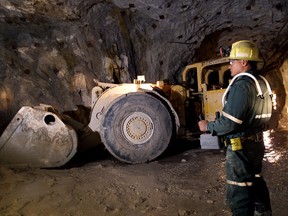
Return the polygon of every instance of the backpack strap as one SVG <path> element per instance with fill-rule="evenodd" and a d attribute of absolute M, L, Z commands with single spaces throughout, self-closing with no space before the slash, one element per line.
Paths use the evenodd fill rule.
<path fill-rule="evenodd" d="M 273 93 L 269 84 L 266 78 L 261 75 L 258 76 L 265 82 L 267 89 L 269 93 L 269 96 L 272 97 L 273 95 Z"/>
<path fill-rule="evenodd" d="M 242 72 L 233 77 L 233 78 L 227 88 L 222 97 L 222 105 L 224 106 L 226 101 L 225 101 L 227 93 L 229 92 L 231 86 L 236 79 L 241 76 L 249 76 L 255 83 L 257 91 L 258 94 L 256 95 L 263 99 L 264 97 L 264 96 L 261 89 L 260 85 L 257 79 L 251 74 L 246 72 Z M 267 89 L 269 93 L 270 97 L 272 97 L 273 93 L 272 94 L 271 88 L 268 82 L 263 76 L 259 75 L 259 76 L 265 83 L 267 87 Z"/>

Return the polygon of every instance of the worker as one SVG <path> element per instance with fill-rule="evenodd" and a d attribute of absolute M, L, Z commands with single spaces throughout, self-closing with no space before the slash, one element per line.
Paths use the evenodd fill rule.
<path fill-rule="evenodd" d="M 257 63 L 262 60 L 259 57 L 259 50 L 255 44 L 247 40 L 242 40 L 232 44 L 231 52 L 229 57 L 231 74 L 233 78 L 225 92 L 222 99 L 223 107 L 221 117 L 212 121 L 202 120 L 198 122 L 199 129 L 203 132 L 209 131 L 214 136 L 222 136 L 227 147 L 226 156 L 226 201 L 234 216 L 272 215 L 269 193 L 266 183 L 261 174 L 263 157 L 265 148 L 263 140 L 263 131 L 267 130 L 267 125 L 272 113 L 272 93 L 269 84 L 265 78 L 257 73 Z"/>

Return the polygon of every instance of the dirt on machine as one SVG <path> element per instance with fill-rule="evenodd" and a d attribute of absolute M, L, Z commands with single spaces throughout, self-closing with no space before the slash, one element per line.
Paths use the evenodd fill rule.
<path fill-rule="evenodd" d="M 187 65 L 182 73 L 182 81 L 178 84 L 171 84 L 166 81 L 158 81 L 154 84 L 145 82 L 145 76 L 138 76 L 133 83 L 117 84 L 104 83 L 96 81 L 96 85 L 91 92 L 91 111 L 88 123 L 80 122 L 65 114 L 59 112 L 51 106 L 42 104 L 38 106 L 30 107 L 26 106 L 21 108 L 4 131 L 0 138 L 0 163 L 11 166 L 52 167 L 61 167 L 71 160 L 81 147 L 79 143 L 94 140 L 95 145 L 102 144 L 115 158 L 127 163 L 142 163 L 152 161 L 162 154 L 168 146 L 175 138 L 188 132 L 200 138 L 202 148 L 219 148 L 219 142 L 210 135 L 200 134 L 197 124 L 200 116 L 208 121 L 215 120 L 217 113 L 221 113 L 222 107 L 222 96 L 231 78 L 229 67 L 229 60 L 227 57 Z"/>

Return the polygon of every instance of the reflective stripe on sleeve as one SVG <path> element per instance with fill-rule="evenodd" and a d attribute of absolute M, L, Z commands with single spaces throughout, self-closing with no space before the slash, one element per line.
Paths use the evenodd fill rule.
<path fill-rule="evenodd" d="M 251 182 L 239 182 L 228 180 L 226 180 L 227 184 L 240 186 L 243 187 L 247 186 L 251 186 L 254 184 Z"/>
<path fill-rule="evenodd" d="M 236 123 L 241 124 L 242 124 L 243 121 L 238 119 L 227 113 L 223 111 L 222 110 L 222 115 Z"/>

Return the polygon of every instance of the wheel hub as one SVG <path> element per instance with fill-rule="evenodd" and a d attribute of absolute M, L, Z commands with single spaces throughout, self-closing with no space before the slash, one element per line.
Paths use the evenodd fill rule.
<path fill-rule="evenodd" d="M 154 130 L 154 125 L 151 119 L 147 114 L 140 112 L 135 112 L 125 118 L 124 123 L 122 129 L 123 127 L 124 136 L 126 139 L 134 144 L 140 144 L 144 143 L 151 138 L 152 135 Z"/>

